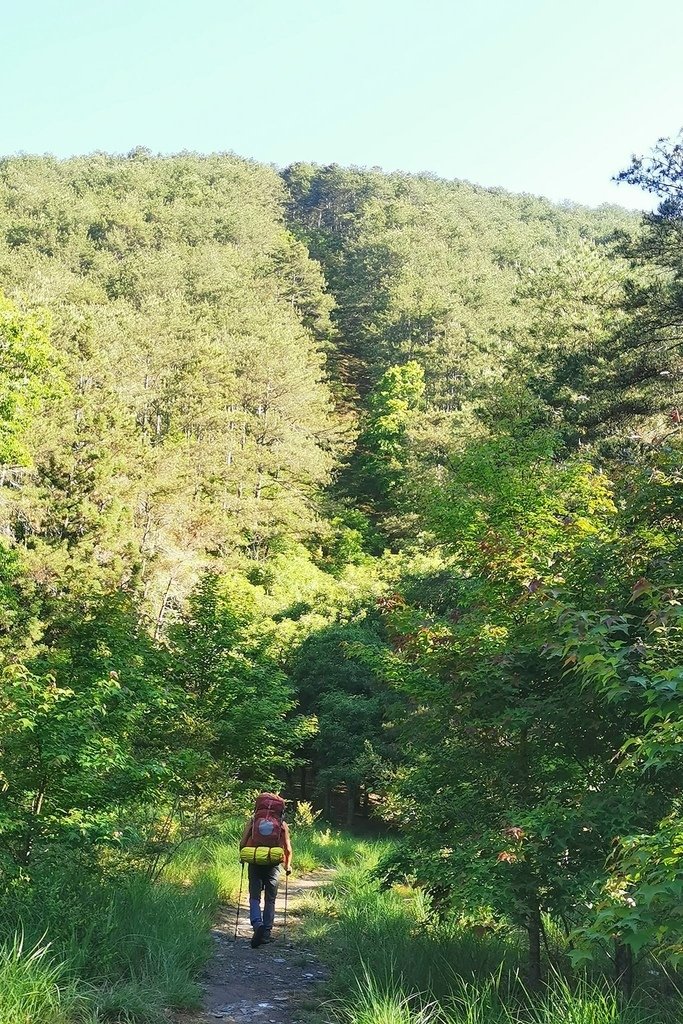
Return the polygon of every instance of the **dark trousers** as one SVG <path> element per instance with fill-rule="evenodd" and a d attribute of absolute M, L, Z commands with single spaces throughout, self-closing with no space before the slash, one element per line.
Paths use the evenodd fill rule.
<path fill-rule="evenodd" d="M 278 889 L 279 873 L 279 865 L 266 865 L 248 864 L 248 874 L 250 905 L 250 920 L 253 928 L 263 925 L 267 933 L 271 930 L 273 925 L 275 912 L 275 903 Z M 263 914 L 261 908 L 261 896 L 265 889 L 265 896 Z"/>

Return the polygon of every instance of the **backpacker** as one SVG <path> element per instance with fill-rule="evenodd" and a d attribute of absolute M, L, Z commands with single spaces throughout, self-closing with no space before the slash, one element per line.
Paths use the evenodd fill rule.
<path fill-rule="evenodd" d="M 285 803 L 283 799 L 275 794 L 266 792 L 261 794 L 256 801 L 252 824 L 251 844 L 255 847 L 280 847 L 283 831 L 282 825 Z"/>

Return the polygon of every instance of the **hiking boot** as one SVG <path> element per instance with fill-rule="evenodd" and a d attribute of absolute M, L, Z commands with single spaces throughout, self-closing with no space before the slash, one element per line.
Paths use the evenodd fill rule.
<path fill-rule="evenodd" d="M 264 930 L 261 941 L 264 944 L 274 941 L 270 930 Z"/>
<path fill-rule="evenodd" d="M 254 933 L 251 940 L 251 947 L 255 948 L 259 947 L 262 943 L 265 930 L 263 925 L 260 925 L 254 929 Z"/>

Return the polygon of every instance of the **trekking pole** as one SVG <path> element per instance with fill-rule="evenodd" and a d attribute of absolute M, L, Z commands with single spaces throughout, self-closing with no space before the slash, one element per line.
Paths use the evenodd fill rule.
<path fill-rule="evenodd" d="M 243 884 L 243 880 L 245 863 L 242 861 L 241 869 L 239 893 L 238 900 L 234 936 L 232 941 L 236 941 L 237 937 L 241 904 Z"/>
<path fill-rule="evenodd" d="M 288 897 L 288 886 L 289 870 L 285 874 L 285 892 L 284 915 L 283 942 L 286 942 L 287 934 L 287 919 Z"/>

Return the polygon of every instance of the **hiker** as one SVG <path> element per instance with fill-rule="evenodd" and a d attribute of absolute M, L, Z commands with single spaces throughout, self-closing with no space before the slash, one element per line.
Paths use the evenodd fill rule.
<path fill-rule="evenodd" d="M 241 857 L 243 861 L 248 858 L 248 869 L 250 920 L 254 931 L 251 942 L 252 948 L 271 941 L 281 863 L 287 875 L 291 874 L 292 849 L 288 826 L 284 820 L 284 800 L 276 794 L 265 792 L 260 794 L 256 801 L 253 815 L 245 826 L 240 842 Z M 265 889 L 265 898 L 263 911 L 261 907 L 261 896 Z"/>

